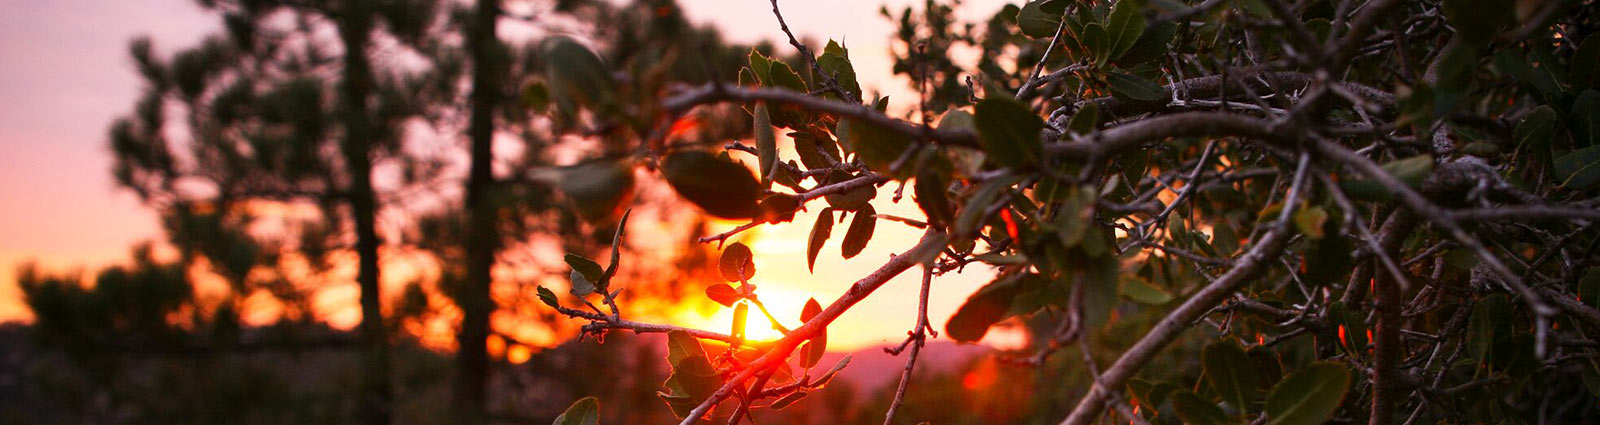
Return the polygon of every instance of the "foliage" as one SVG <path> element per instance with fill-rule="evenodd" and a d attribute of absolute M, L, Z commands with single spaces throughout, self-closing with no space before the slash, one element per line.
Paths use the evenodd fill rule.
<path fill-rule="evenodd" d="M 674 373 L 661 396 L 685 424 L 712 417 L 737 424 L 754 410 L 788 403 L 814 385 L 809 370 L 832 320 L 894 276 L 920 264 L 926 279 L 984 263 L 999 272 L 946 322 L 945 336 L 973 343 L 1003 320 L 1028 326 L 1034 346 L 1002 357 L 1042 370 L 1082 369 L 1064 379 L 1042 375 L 1046 395 L 1068 400 L 1036 402 L 1039 416 L 1081 425 L 1108 416 L 1137 423 L 1495 422 L 1536 416 L 1578 420 L 1600 414 L 1583 402 L 1555 412 L 1547 406 L 1594 397 L 1596 369 L 1593 333 L 1598 332 L 1596 231 L 1600 104 L 1592 72 L 1600 47 L 1593 5 L 1582 1 L 1154 1 L 1038 0 L 1005 7 L 981 26 L 959 24 L 951 4 L 931 1 L 888 17 L 899 24 L 895 72 L 909 76 L 920 98 L 893 107 L 885 97 L 862 94 L 844 45 L 830 41 L 820 58 L 779 24 L 801 56 L 786 63 L 753 51 L 734 85 L 716 81 L 667 93 L 638 160 L 655 165 L 683 198 L 714 215 L 751 221 L 700 242 L 717 242 L 825 201 L 808 243 L 808 264 L 814 264 L 835 225 L 853 214 L 841 256 L 849 258 L 870 240 L 878 218 L 926 230 L 924 237 L 829 304 L 811 302 L 796 327 L 768 316 L 784 338 L 756 346 L 745 344 L 742 320 L 728 334 L 635 322 L 611 314 L 553 305 L 597 336 L 613 329 L 670 333 Z M 743 103 L 758 127 L 719 151 L 676 143 L 671 132 L 701 105 Z M 741 312 L 760 305 L 747 246 L 724 247 L 724 283 L 706 288 L 708 298 Z M 874 187 L 910 183 L 923 219 L 876 215 Z M 925 307 L 905 344 L 907 382 L 929 330 Z M 907 394 L 924 390 L 900 385 L 888 405 L 889 424 Z M 774 134 L 787 134 L 800 161 L 784 161 Z M 957 45 L 981 52 L 965 67 L 949 56 Z M 897 119 L 890 110 L 913 110 L 922 122 Z M 1057 352 L 1075 344 L 1083 348 L 1083 360 Z M 728 196 L 710 189 L 712 181 L 732 184 Z M 756 174 L 736 160 L 752 154 Z"/>

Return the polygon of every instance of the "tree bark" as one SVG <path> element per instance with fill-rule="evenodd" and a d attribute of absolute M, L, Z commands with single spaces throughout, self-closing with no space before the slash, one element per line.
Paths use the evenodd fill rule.
<path fill-rule="evenodd" d="M 455 402 L 459 417 L 467 423 L 482 423 L 484 419 L 489 360 L 485 342 L 490 333 L 490 317 L 495 307 L 491 295 L 492 271 L 498 246 L 498 237 L 495 224 L 497 209 L 489 195 L 494 179 L 492 174 L 494 117 L 496 98 L 499 91 L 500 62 L 495 57 L 497 38 L 495 23 L 499 12 L 498 0 L 478 0 L 476 14 L 465 28 L 467 43 L 473 65 L 469 136 L 471 164 L 465 188 L 465 200 L 469 223 L 465 250 L 468 256 L 466 284 L 457 302 L 463 313 L 457 353 L 458 374 L 455 391 Z"/>
<path fill-rule="evenodd" d="M 391 367 L 387 332 L 382 317 L 378 254 L 380 241 L 375 229 L 376 197 L 371 178 L 374 127 L 368 106 L 375 84 L 370 64 L 366 54 L 373 25 L 370 5 L 360 0 L 350 0 L 342 4 L 336 15 L 345 58 L 340 94 L 345 136 L 341 148 L 349 176 L 348 200 L 356 234 L 356 249 L 359 259 L 358 282 L 362 319 L 359 326 L 363 348 L 363 392 L 357 409 L 361 420 L 368 425 L 388 425 L 391 421 L 392 390 L 389 379 Z"/>

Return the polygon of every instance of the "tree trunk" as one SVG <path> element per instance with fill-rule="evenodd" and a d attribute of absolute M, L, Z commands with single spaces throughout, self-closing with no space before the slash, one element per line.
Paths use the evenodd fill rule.
<path fill-rule="evenodd" d="M 465 200 L 469 223 L 465 249 L 468 257 L 467 279 L 458 303 L 463 313 L 457 353 L 458 373 L 455 392 L 455 400 L 459 418 L 469 424 L 482 423 L 484 419 L 489 362 L 485 343 L 490 331 L 490 316 L 495 307 L 490 291 L 498 241 L 495 223 L 497 208 L 489 193 L 494 185 L 492 172 L 495 101 L 499 91 L 500 61 L 496 57 L 498 0 L 478 0 L 476 13 L 465 29 L 473 68 L 470 102 L 472 110 L 469 132 L 471 162 L 468 180 L 465 187 Z"/>
<path fill-rule="evenodd" d="M 358 413 L 362 421 L 369 425 L 386 425 L 390 423 L 392 392 L 389 380 L 390 370 L 390 353 L 381 307 L 378 253 L 380 242 L 375 230 L 376 194 L 371 180 L 373 123 L 367 107 L 374 87 L 374 79 L 366 53 L 372 27 L 372 14 L 368 4 L 360 0 L 348 0 L 337 13 L 340 36 L 346 53 L 340 92 L 345 134 L 342 152 L 350 179 L 348 193 L 356 238 L 356 250 L 359 257 L 358 281 L 362 320 L 359 326 L 362 342 L 364 375 L 362 396 L 358 406 Z"/>

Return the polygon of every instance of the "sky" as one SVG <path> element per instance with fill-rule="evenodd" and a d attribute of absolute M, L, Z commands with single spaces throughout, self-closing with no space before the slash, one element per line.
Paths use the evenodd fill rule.
<path fill-rule="evenodd" d="M 192 0 L 56 0 L 46 1 L 0 0 L 0 126 L 0 255 L 0 322 L 28 319 L 13 275 L 19 265 L 31 261 L 48 271 L 91 270 L 124 261 L 134 243 L 162 238 L 156 216 L 129 192 L 117 189 L 110 173 L 111 158 L 105 135 L 113 119 L 129 110 L 142 88 L 126 47 L 135 37 L 150 36 L 161 53 L 188 46 L 219 28 L 218 19 L 195 6 Z M 887 221 L 878 223 L 879 237 L 853 260 L 838 259 L 838 236 L 823 251 L 814 274 L 805 269 L 805 241 L 816 213 L 800 214 L 793 223 L 766 227 L 741 237 L 753 246 L 760 274 L 756 282 L 764 299 L 795 299 L 799 302 L 768 302 L 779 317 L 795 317 L 803 300 L 812 296 L 826 304 L 891 255 L 913 244 L 919 231 Z M 905 82 L 891 77 L 887 52 L 894 27 L 877 13 L 881 4 L 894 9 L 922 1 L 792 0 L 780 2 L 789 26 L 802 38 L 813 40 L 837 39 L 847 44 L 863 87 L 890 93 L 904 90 Z M 913 323 L 919 271 L 911 271 L 887 285 L 880 294 L 863 302 L 834 325 L 848 330 L 830 339 L 836 348 L 898 342 Z M 693 22 L 718 26 L 729 39 L 740 42 L 771 40 L 787 52 L 788 48 L 767 0 L 679 0 Z M 973 270 L 959 276 L 937 279 L 929 316 L 938 328 L 968 294 L 990 278 L 987 270 Z M 999 0 L 967 0 L 957 15 L 972 20 L 987 18 L 1006 2 Z M 918 217 L 922 215 L 908 197 L 896 205 L 888 201 L 889 185 L 875 204 L 881 213 Z M 710 317 L 676 317 L 671 320 L 697 325 L 726 327 L 726 313 Z"/>

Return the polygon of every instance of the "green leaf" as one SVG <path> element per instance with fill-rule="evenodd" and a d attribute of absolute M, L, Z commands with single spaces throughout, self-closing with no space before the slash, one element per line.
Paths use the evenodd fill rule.
<path fill-rule="evenodd" d="M 753 120 L 754 136 L 757 152 L 762 187 L 769 187 L 774 178 L 775 168 L 779 164 L 774 129 L 765 103 L 756 103 Z"/>
<path fill-rule="evenodd" d="M 830 236 L 834 222 L 832 208 L 824 208 L 819 215 L 810 233 L 807 250 L 808 270 L 814 273 L 814 264 L 820 250 Z"/>
<path fill-rule="evenodd" d="M 857 80 L 856 74 L 848 57 L 848 50 L 836 42 L 830 39 L 822 54 L 817 60 L 818 65 L 824 73 L 835 78 L 840 87 L 850 94 L 859 98 L 861 94 L 861 89 Z"/>
<path fill-rule="evenodd" d="M 551 307 L 559 307 L 559 302 L 555 293 L 549 289 L 539 285 L 537 289 L 538 298 L 545 304 Z"/>
<path fill-rule="evenodd" d="M 840 120 L 838 125 L 841 142 L 856 153 L 856 157 L 874 171 L 902 180 L 909 177 L 912 170 L 891 170 L 891 166 L 904 155 L 906 150 L 913 148 L 912 140 L 905 134 L 867 122 L 846 118 Z M 887 101 L 878 101 L 879 111 Z"/>
<path fill-rule="evenodd" d="M 732 282 L 740 282 L 750 279 L 755 274 L 755 265 L 753 261 L 753 254 L 749 248 L 741 242 L 734 242 L 725 248 L 719 260 L 719 269 L 722 277 L 726 280 Z"/>
<path fill-rule="evenodd" d="M 1085 50 L 1088 57 L 1092 58 L 1094 63 L 1104 65 L 1115 47 L 1111 43 L 1110 36 L 1102 25 L 1096 22 L 1092 22 L 1085 25 L 1079 35 L 1079 42 Z"/>
<path fill-rule="evenodd" d="M 946 334 L 956 341 L 963 342 L 975 342 L 981 340 L 991 326 L 1009 316 L 1015 296 L 1042 285 L 1047 284 L 1048 280 L 1036 274 L 1014 274 L 994 280 L 969 296 L 948 321 L 946 325 Z"/>
<path fill-rule="evenodd" d="M 743 165 L 696 150 L 684 150 L 672 153 L 663 160 L 662 171 L 671 187 L 683 197 L 714 216 L 729 219 L 748 219 L 756 217 L 759 212 L 757 203 L 760 192 L 760 184 Z"/>
<path fill-rule="evenodd" d="M 735 303 L 743 297 L 738 291 L 727 284 L 722 283 L 719 283 L 708 286 L 705 290 L 707 297 L 720 304 L 731 307 Z"/>
<path fill-rule="evenodd" d="M 598 425 L 599 421 L 599 406 L 597 397 L 584 397 L 570 405 L 568 409 L 554 420 L 552 425 Z"/>
<path fill-rule="evenodd" d="M 1553 164 L 1554 172 L 1563 186 L 1572 189 L 1586 189 L 1600 182 L 1600 144 L 1571 152 L 1554 159 Z"/>
<path fill-rule="evenodd" d="M 980 139 L 988 156 L 1003 166 L 1014 167 L 1037 162 L 1043 149 L 1039 136 L 1044 124 L 1041 118 L 1024 105 L 1016 101 L 1000 97 L 990 97 L 978 103 L 975 108 L 975 119 Z"/>
<path fill-rule="evenodd" d="M 1260 383 L 1252 362 L 1243 348 L 1230 339 L 1208 345 L 1203 349 L 1202 356 L 1206 379 L 1213 389 L 1228 404 L 1241 411 L 1250 411 L 1261 391 Z"/>
<path fill-rule="evenodd" d="M 1147 283 L 1143 279 L 1136 276 L 1124 275 L 1121 279 L 1121 284 L 1119 288 L 1119 293 L 1130 300 L 1140 303 L 1150 305 L 1163 305 L 1172 300 L 1173 296 L 1165 290 Z"/>
<path fill-rule="evenodd" d="M 1130 50 L 1136 43 L 1145 31 L 1145 21 L 1141 11 L 1141 3 L 1133 1 L 1117 1 L 1112 7 L 1106 23 L 1106 29 L 1110 48 L 1110 58 L 1119 57 Z"/>
<path fill-rule="evenodd" d="M 1296 227 L 1309 238 L 1313 240 L 1318 240 L 1324 237 L 1324 228 L 1329 217 L 1328 213 L 1322 207 L 1312 207 L 1310 208 L 1301 208 L 1294 213 L 1292 218 Z"/>
<path fill-rule="evenodd" d="M 969 238 L 975 235 L 987 219 L 988 208 L 1010 189 L 1011 185 L 1016 184 L 1019 178 L 1014 176 L 988 180 L 981 184 L 975 193 L 969 197 L 958 213 L 955 225 L 955 234 L 957 238 Z"/>
<path fill-rule="evenodd" d="M 1176 390 L 1169 397 L 1175 411 L 1181 420 L 1186 424 L 1205 425 L 1213 425 L 1234 424 L 1238 422 L 1229 418 L 1223 410 L 1215 404 L 1200 397 L 1194 393 L 1186 390 Z"/>
<path fill-rule="evenodd" d="M 1063 11 L 1058 10 L 1053 13 L 1047 12 L 1042 8 L 1049 0 L 1035 0 L 1025 4 L 1018 13 L 1017 21 L 1022 33 L 1030 37 L 1039 38 L 1053 37 L 1060 26 Z"/>
<path fill-rule="evenodd" d="M 1145 30 L 1135 43 L 1113 61 L 1122 68 L 1129 68 L 1164 57 L 1169 52 L 1169 45 L 1177 31 L 1178 25 L 1171 22 L 1165 22 Z"/>
<path fill-rule="evenodd" d="M 1427 154 L 1423 154 L 1382 164 L 1382 169 L 1413 189 L 1420 187 L 1422 183 L 1431 172 L 1434 162 L 1432 156 Z M 1393 194 L 1386 186 L 1376 180 L 1369 177 L 1347 179 L 1340 181 L 1340 187 L 1354 197 L 1365 200 L 1386 201 L 1392 198 Z"/>
<path fill-rule="evenodd" d="M 1517 126 L 1514 131 L 1514 141 L 1518 150 L 1530 148 L 1542 149 L 1548 147 L 1550 140 L 1554 133 L 1558 122 L 1558 116 L 1554 109 L 1547 105 L 1542 105 L 1529 112 Z"/>
<path fill-rule="evenodd" d="M 1078 185 L 1069 187 L 1063 202 L 1052 223 L 1055 228 L 1055 233 L 1064 248 L 1073 248 L 1080 244 L 1093 226 L 1096 197 L 1096 192 L 1092 185 Z"/>
<path fill-rule="evenodd" d="M 1132 74 L 1118 71 L 1108 71 L 1106 76 L 1114 97 L 1130 101 L 1158 101 L 1164 99 L 1166 95 L 1165 89 L 1154 82 Z"/>
<path fill-rule="evenodd" d="M 872 237 L 877 219 L 874 208 L 869 204 L 860 210 L 854 213 L 854 217 L 841 244 L 842 257 L 848 259 L 858 255 L 864 248 Z"/>
<path fill-rule="evenodd" d="M 1318 362 L 1305 367 L 1289 376 L 1275 386 L 1267 400 L 1266 411 L 1269 425 L 1315 425 L 1325 423 L 1333 412 L 1337 410 L 1349 386 L 1351 377 L 1347 368 L 1341 364 L 1329 362 Z"/>

